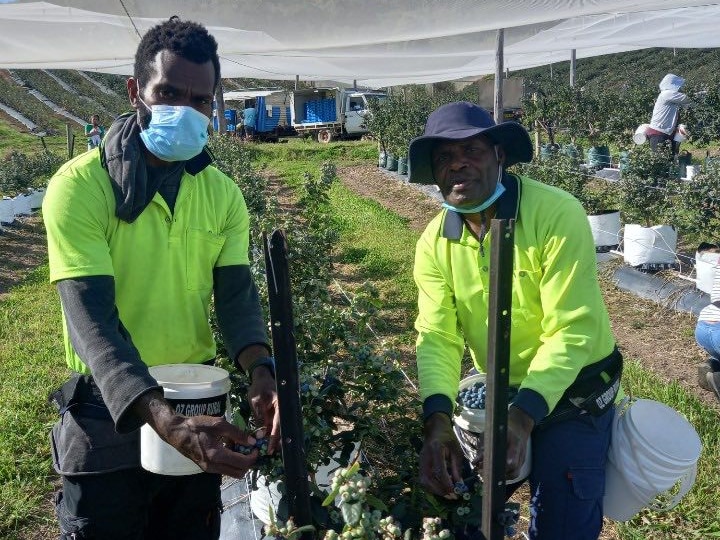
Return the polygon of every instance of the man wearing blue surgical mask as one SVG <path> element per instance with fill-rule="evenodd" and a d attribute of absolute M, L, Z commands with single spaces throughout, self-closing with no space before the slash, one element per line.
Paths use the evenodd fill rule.
<path fill-rule="evenodd" d="M 111 126 L 98 151 L 83 154 L 65 164 L 52 179 L 42 208 L 48 237 L 51 282 L 56 283 L 63 308 L 66 360 L 73 375 L 51 398 L 61 415 L 51 434 L 54 467 L 64 481 L 55 501 L 62 538 L 215 539 L 219 536 L 221 474 L 241 478 L 258 458 L 256 450 L 246 456 L 231 450 L 235 444 L 254 444 L 254 438 L 219 416 L 187 416 L 176 412 L 147 368 L 167 364 L 213 364 L 216 347 L 209 321 L 209 303 L 214 300 L 218 323 L 231 359 L 249 377 L 249 400 L 253 413 L 269 435 L 269 453 L 279 448 L 279 422 L 273 364 L 258 296 L 248 268 L 249 218 L 239 186 L 213 166 L 205 146 L 214 93 L 221 76 L 216 42 L 203 26 L 173 18 L 147 31 L 137 49 L 134 76 L 126 83 L 133 112 L 119 117 Z M 161 438 L 205 471 L 176 477 L 144 470 L 140 464 L 139 427 L 147 423 Z"/>

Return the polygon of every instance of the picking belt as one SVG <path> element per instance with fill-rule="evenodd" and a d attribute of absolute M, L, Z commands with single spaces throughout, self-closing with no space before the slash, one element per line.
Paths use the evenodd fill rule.
<path fill-rule="evenodd" d="M 579 373 L 575 381 L 564 393 L 554 410 L 540 422 L 541 426 L 557 422 L 581 414 L 589 414 L 593 416 L 599 416 L 605 413 L 613 406 L 620 388 L 620 382 L 623 366 L 623 358 L 616 346 L 612 353 L 603 359 L 582 369 Z"/>

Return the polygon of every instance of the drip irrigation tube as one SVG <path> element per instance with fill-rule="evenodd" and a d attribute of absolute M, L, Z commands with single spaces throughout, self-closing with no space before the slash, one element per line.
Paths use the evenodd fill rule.
<path fill-rule="evenodd" d="M 619 267 L 614 271 L 613 278 L 616 284 L 620 289 L 656 303 L 676 311 L 689 312 L 697 316 L 702 309 L 710 303 L 709 295 L 699 290 L 692 283 L 678 283 L 662 275 L 645 273 L 625 265 Z"/>

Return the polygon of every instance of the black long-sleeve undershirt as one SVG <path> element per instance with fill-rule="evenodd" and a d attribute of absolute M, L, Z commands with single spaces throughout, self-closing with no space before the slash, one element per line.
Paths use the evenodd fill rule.
<path fill-rule="evenodd" d="M 78 355 L 89 368 L 115 423 L 117 432 L 128 432 L 138 428 L 143 422 L 132 410 L 132 405 L 138 397 L 151 390 L 160 388 L 152 377 L 132 342 L 132 338 L 120 319 L 115 300 L 115 285 L 113 276 L 88 276 L 59 281 L 57 285 L 60 295 L 71 344 Z M 256 288 L 248 265 L 233 265 L 214 269 L 214 295 L 218 324 L 230 357 L 235 359 L 241 351 L 252 344 L 261 344 L 269 349 L 266 330 Z"/>

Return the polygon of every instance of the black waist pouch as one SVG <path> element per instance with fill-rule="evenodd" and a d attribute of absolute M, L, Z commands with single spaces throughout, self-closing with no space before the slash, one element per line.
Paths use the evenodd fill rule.
<path fill-rule="evenodd" d="M 575 381 L 565 392 L 555 408 L 540 424 L 547 424 L 582 414 L 589 414 L 593 416 L 600 416 L 612 408 L 619 391 L 623 367 L 623 358 L 616 346 L 612 353 L 601 360 L 582 369 L 579 373 Z"/>
<path fill-rule="evenodd" d="M 89 376 L 74 375 L 59 389 L 49 396 L 49 400 L 58 410 L 60 417 L 51 430 L 50 437 L 52 451 L 53 465 L 57 473 L 65 476 L 100 474 L 131 468 L 140 467 L 140 429 L 122 435 L 116 432 L 114 423 L 97 387 Z"/>

